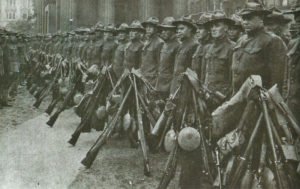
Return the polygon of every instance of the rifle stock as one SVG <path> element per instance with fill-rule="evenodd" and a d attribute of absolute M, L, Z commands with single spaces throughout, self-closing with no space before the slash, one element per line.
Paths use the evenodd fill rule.
<path fill-rule="evenodd" d="M 159 184 L 157 188 L 158 189 L 166 189 L 168 186 L 170 182 L 174 177 L 176 171 L 177 163 L 178 145 L 178 143 L 177 142 L 174 148 L 170 154 L 167 161 L 166 166 L 164 170 L 164 172 Z"/>
<path fill-rule="evenodd" d="M 167 105 L 166 105 L 165 109 L 161 114 L 159 118 L 151 132 L 152 135 L 155 136 L 159 136 L 159 135 L 163 129 L 164 126 L 169 116 L 170 115 L 166 115 L 167 113 L 166 109 Z M 170 96 L 169 101 L 172 102 L 176 97 L 181 87 L 182 86 L 178 87 L 176 91 Z M 173 110 L 171 109 L 175 107 L 173 107 L 172 107 L 168 109 Z"/>
<path fill-rule="evenodd" d="M 88 168 L 90 168 L 94 161 L 97 155 L 101 148 L 105 143 L 107 139 L 110 135 L 114 129 L 123 109 L 125 104 L 132 89 L 132 85 L 131 84 L 127 92 L 124 97 L 122 102 L 119 107 L 118 110 L 113 119 L 104 130 L 99 137 L 96 142 L 91 148 L 88 152 L 86 156 L 81 162 L 82 164 Z"/>
<path fill-rule="evenodd" d="M 106 77 L 101 77 L 99 80 L 95 89 L 87 104 L 87 111 L 86 115 L 82 118 L 82 120 L 72 135 L 70 140 L 68 141 L 70 144 L 74 146 L 76 143 L 83 129 L 87 127 L 90 123 L 91 118 L 94 114 L 94 110 L 95 110 L 97 105 L 96 101 L 97 103 L 102 94 L 103 95 L 101 92 L 104 87 L 106 82 L 105 79 L 100 79 Z"/>
<path fill-rule="evenodd" d="M 243 154 L 240 158 L 240 160 L 236 169 L 234 173 L 232 178 L 233 178 L 229 188 L 237 188 L 237 185 L 242 175 L 242 174 L 245 170 L 247 163 L 247 159 L 249 159 L 249 156 L 253 145 L 257 136 L 261 123 L 263 115 L 261 113 L 260 115 L 255 126 L 254 130 L 253 130 L 248 143 L 245 150 Z"/>
<path fill-rule="evenodd" d="M 282 173 L 280 170 L 279 163 L 278 165 L 279 160 L 277 154 L 274 140 L 273 133 L 270 121 L 269 113 L 268 112 L 266 100 L 267 100 L 266 94 L 262 91 L 260 93 L 260 99 L 263 112 L 263 114 L 266 126 L 268 136 L 271 147 L 272 154 L 274 162 L 275 172 L 277 182 L 279 189 L 284 189 L 284 187 L 283 183 L 281 179 Z"/>
<path fill-rule="evenodd" d="M 80 83 L 81 82 L 80 77 L 78 77 L 73 87 L 72 88 L 67 94 L 66 98 L 64 100 L 62 105 L 58 108 L 56 112 L 52 115 L 47 123 L 50 127 L 54 127 L 53 126 L 55 123 L 60 114 L 61 113 L 65 110 L 68 105 L 75 94 L 78 87 Z"/>
<path fill-rule="evenodd" d="M 148 155 L 147 143 L 146 142 L 144 129 L 142 117 L 140 109 L 138 94 L 138 91 L 136 82 L 136 78 L 137 77 L 133 76 L 134 87 L 136 106 L 137 119 L 138 129 L 138 136 L 143 154 L 144 162 L 144 175 L 149 176 L 150 176 L 150 169 Z"/>

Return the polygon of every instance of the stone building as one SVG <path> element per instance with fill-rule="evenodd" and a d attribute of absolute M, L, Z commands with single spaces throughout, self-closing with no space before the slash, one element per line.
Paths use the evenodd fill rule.
<path fill-rule="evenodd" d="M 77 27 L 89 27 L 98 22 L 102 22 L 104 24 L 113 23 L 117 25 L 123 22 L 129 23 L 134 19 L 144 20 L 150 16 L 156 16 L 161 19 L 167 16 L 173 16 L 177 18 L 183 15 L 190 14 L 197 16 L 205 11 L 211 11 L 223 9 L 229 15 L 242 8 L 247 0 L 35 0 L 35 7 L 37 18 L 37 26 L 40 33 L 52 33 L 58 31 L 67 31 Z M 271 5 L 272 2 L 291 1 L 294 0 L 263 0 L 267 5 Z"/>
<path fill-rule="evenodd" d="M 29 17 L 33 15 L 33 4 L 32 0 L 0 0 L 0 25 L 1 27 L 5 27 L 8 23 L 13 22 L 15 22 L 19 20 L 25 20 Z"/>

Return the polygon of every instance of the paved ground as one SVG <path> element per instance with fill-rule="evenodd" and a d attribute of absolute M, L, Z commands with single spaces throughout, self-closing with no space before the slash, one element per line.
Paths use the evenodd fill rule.
<path fill-rule="evenodd" d="M 54 127 L 50 128 L 45 124 L 49 117 L 42 112 L 48 103 L 43 104 L 40 109 L 31 108 L 34 100 L 23 88 L 13 108 L 0 110 L 0 189 L 36 189 L 34 188 L 49 189 L 74 188 L 78 189 L 89 188 L 114 189 L 125 188 L 136 189 L 140 188 L 149 189 L 156 188 L 163 170 L 167 155 L 165 154 L 150 154 L 150 160 L 152 171 L 152 177 L 145 177 L 143 174 L 142 154 L 140 149 L 131 149 L 126 139 L 112 138 L 100 152 L 91 169 L 85 169 L 80 162 L 90 147 L 98 137 L 99 133 L 95 132 L 81 135 L 80 139 L 75 147 L 70 146 L 67 141 L 80 120 L 71 109 L 62 113 Z M 171 183 L 169 188 L 176 188 L 176 179 Z"/>

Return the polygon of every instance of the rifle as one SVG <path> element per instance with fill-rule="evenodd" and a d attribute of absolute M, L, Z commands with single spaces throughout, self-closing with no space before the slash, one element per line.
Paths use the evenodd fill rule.
<path fill-rule="evenodd" d="M 253 145 L 257 136 L 261 123 L 263 115 L 261 113 L 256 123 L 254 130 L 253 130 L 248 143 L 244 152 L 242 156 L 239 158 L 240 160 L 238 164 L 237 168 L 236 168 L 232 178 L 233 178 L 229 188 L 235 188 L 239 187 L 237 185 L 240 180 L 241 177 L 243 172 L 244 172 L 247 164 L 247 159 L 248 159 Z"/>
<path fill-rule="evenodd" d="M 220 162 L 219 151 L 217 147 L 215 151 L 216 155 L 216 164 L 218 173 L 219 185 L 219 189 L 222 189 L 222 180 L 221 171 Z"/>
<path fill-rule="evenodd" d="M 285 177 L 284 174 L 286 173 L 282 172 L 282 170 L 283 167 L 279 165 L 279 161 L 276 150 L 273 133 L 269 115 L 267 107 L 267 99 L 266 94 L 262 90 L 261 88 L 260 95 L 260 100 L 263 112 L 263 114 L 266 126 L 268 136 L 271 147 L 272 154 L 274 162 L 275 172 L 275 174 L 278 186 L 279 189 L 285 189 L 286 186 L 284 185 L 285 181 L 284 183 L 281 179 Z"/>
<path fill-rule="evenodd" d="M 147 145 L 145 137 L 145 135 L 143 126 L 143 122 L 141 113 L 140 108 L 138 96 L 138 91 L 136 82 L 136 78 L 137 77 L 133 76 L 134 87 L 135 95 L 136 107 L 138 130 L 138 136 L 140 143 L 143 154 L 144 162 L 144 173 L 146 176 L 150 176 L 150 169 L 148 155 Z"/>
<path fill-rule="evenodd" d="M 105 86 L 106 80 L 104 76 L 105 75 L 100 74 L 99 79 L 98 77 L 98 82 L 94 90 L 93 89 L 93 93 L 89 99 L 87 103 L 87 108 L 85 116 L 84 115 L 80 123 L 72 135 L 71 139 L 68 142 L 74 146 L 76 143 L 83 129 L 88 127 L 90 123 L 90 121 L 95 112 L 96 106 L 97 108 L 97 103 L 102 96 L 104 95 L 102 92 Z"/>
<path fill-rule="evenodd" d="M 98 153 L 101 148 L 105 143 L 110 136 L 116 125 L 117 121 L 118 121 L 123 109 L 125 104 L 132 89 L 132 85 L 131 84 L 125 95 L 122 102 L 119 107 L 118 110 L 114 116 L 112 120 L 104 130 L 99 137 L 96 142 L 91 148 L 86 155 L 86 156 L 81 162 L 82 164 L 88 168 L 90 168 L 96 157 Z"/>
<path fill-rule="evenodd" d="M 41 91 L 40 94 L 39 98 L 37 98 L 36 102 L 32 105 L 37 108 L 38 108 L 42 102 L 44 98 L 46 98 L 49 94 L 49 93 L 52 89 L 54 86 L 56 82 L 56 81 L 60 75 L 59 69 L 61 68 L 60 62 L 56 69 L 56 73 L 53 80 L 52 81 L 48 86 L 44 88 L 45 89 Z"/>
<path fill-rule="evenodd" d="M 225 101 L 226 97 L 225 95 L 218 91 L 213 91 L 209 89 L 205 86 L 199 81 L 197 73 L 189 68 L 188 68 L 185 73 L 185 74 L 193 87 L 198 94 L 205 97 L 206 100 L 212 100 L 214 104 L 219 105 L 223 103 Z"/>
<path fill-rule="evenodd" d="M 172 103 L 172 102 L 176 97 L 178 93 L 180 90 L 181 86 L 179 86 L 173 94 L 171 94 L 168 100 L 169 101 L 171 106 L 169 107 L 168 108 L 168 103 L 166 103 L 166 106 L 164 110 L 161 114 L 159 118 L 151 132 L 151 135 L 155 136 L 159 136 L 159 134 L 164 126 L 165 126 L 165 124 L 169 116 L 168 113 L 169 111 L 174 109 L 175 105 L 173 104 Z"/>
<path fill-rule="evenodd" d="M 158 189 L 166 189 L 168 186 L 170 182 L 174 177 L 176 171 L 177 165 L 177 156 L 179 147 L 177 141 L 174 148 L 171 152 L 168 158 L 164 171 L 163 175 L 157 188 Z"/>
<path fill-rule="evenodd" d="M 74 96 L 81 82 L 81 78 L 82 77 L 78 76 L 76 81 L 72 88 L 68 92 L 63 102 L 63 103 L 49 119 L 47 123 L 50 127 L 54 127 L 53 126 L 57 119 L 60 114 L 61 113 L 65 110 L 70 103 Z"/>
<path fill-rule="evenodd" d="M 209 167 L 208 149 L 206 141 L 206 138 L 203 133 L 202 128 L 200 117 L 199 113 L 198 108 L 199 105 L 197 99 L 196 101 L 196 96 L 195 91 L 192 91 L 192 95 L 193 99 L 194 109 L 196 116 L 196 120 L 198 125 L 198 129 L 200 136 L 202 147 L 202 157 L 205 169 L 211 182 L 213 183 L 214 180 L 212 174 L 210 166 Z M 220 189 L 222 185 L 220 181 Z M 221 167 L 218 167 L 218 171 L 219 169 Z M 198 107 L 197 105 L 198 103 Z"/>
<path fill-rule="evenodd" d="M 300 135 L 300 127 L 291 111 L 284 101 L 284 100 L 280 94 L 280 93 L 276 85 L 275 85 L 270 89 L 268 94 L 270 95 L 271 99 L 271 100 L 275 105 L 275 106 L 286 118 L 290 123 L 293 128 L 299 137 Z"/>

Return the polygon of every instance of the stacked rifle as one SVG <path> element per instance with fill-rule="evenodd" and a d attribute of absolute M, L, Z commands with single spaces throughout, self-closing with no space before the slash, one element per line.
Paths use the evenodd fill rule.
<path fill-rule="evenodd" d="M 215 144 L 211 141 L 209 132 L 207 133 L 203 123 L 207 111 L 203 111 L 203 104 L 207 103 L 207 99 L 201 93 L 205 92 L 209 94 L 212 91 L 207 91 L 199 90 L 201 86 L 196 85 L 194 72 L 187 70 L 186 75 L 192 87 L 193 111 L 195 115 L 194 124 L 189 124 L 198 130 L 201 140 L 202 162 L 198 162 L 204 165 L 208 178 L 213 182 L 215 187 L 222 188 L 277 188 L 281 189 L 288 188 L 297 188 L 299 185 L 299 176 L 297 172 L 297 168 L 299 160 L 295 143 L 299 140 L 300 128 L 291 112 L 285 103 L 276 86 L 273 87 L 268 91 L 262 88 L 255 88 L 255 96 L 248 99 L 247 104 L 241 117 L 235 129 L 219 140 Z M 157 189 L 165 189 L 174 176 L 176 169 L 178 156 L 180 156 L 180 148 L 186 150 L 180 144 L 179 136 L 184 127 L 188 127 L 188 120 L 184 120 L 185 113 L 184 111 L 180 130 L 177 127 L 175 142 L 166 164 L 165 170 Z M 217 101 L 222 100 L 221 96 L 215 93 L 214 96 Z M 213 166 L 207 161 L 211 159 L 215 162 Z"/>
<path fill-rule="evenodd" d="M 125 71 L 116 84 L 106 99 L 106 103 L 109 103 L 108 107 L 111 106 L 111 100 L 116 93 L 121 90 L 122 97 L 116 107 L 113 111 L 105 110 L 111 114 L 110 119 L 109 116 L 104 116 L 107 118 L 105 126 L 102 132 L 99 137 L 95 143 L 88 152 L 82 162 L 87 168 L 91 167 L 96 157 L 100 150 L 106 143 L 112 135 L 118 130 L 117 128 L 120 124 L 122 128 L 121 130 L 126 134 L 128 138 L 130 143 L 134 145 L 138 143 L 141 147 L 143 155 L 144 163 L 144 174 L 149 177 L 150 173 L 150 170 L 148 154 L 149 148 L 148 143 L 147 136 L 152 127 L 155 123 L 155 119 L 152 113 L 149 109 L 149 101 L 146 97 L 143 92 L 145 90 L 151 91 L 153 89 L 141 75 L 138 70 L 132 70 L 130 73 L 127 69 Z M 69 143 L 75 145 L 83 126 L 79 126 L 74 133 Z M 100 124 L 102 122 L 97 122 Z M 95 90 L 97 90 L 97 86 Z"/>
<path fill-rule="evenodd" d="M 229 188 L 277 188 L 281 189 L 288 188 L 297 188 L 299 180 L 296 171 L 299 158 L 296 151 L 295 146 L 296 139 L 300 136 L 299 128 L 293 116 L 280 94 L 278 89 L 275 84 L 269 91 L 262 89 L 256 89 L 258 98 L 253 102 L 248 102 L 241 120 L 246 120 L 248 116 L 254 112 L 256 106 L 259 110 L 255 124 L 242 124 L 239 130 L 240 134 L 245 136 L 245 140 L 237 146 L 232 149 L 236 154 L 232 161 L 223 162 L 225 165 L 232 164 L 231 170 L 226 172 L 227 176 L 227 179 L 220 182 L 220 185 L 225 185 Z M 246 125 L 251 127 L 245 127 Z"/>

